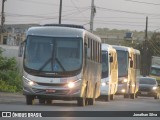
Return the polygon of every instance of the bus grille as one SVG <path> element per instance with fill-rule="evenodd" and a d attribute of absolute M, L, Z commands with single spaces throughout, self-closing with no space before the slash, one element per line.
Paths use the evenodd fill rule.
<path fill-rule="evenodd" d="M 139 91 L 152 91 L 152 88 L 145 87 L 141 87 L 140 86 Z"/>
<path fill-rule="evenodd" d="M 61 84 L 49 83 L 37 83 L 38 85 L 45 86 L 65 86 L 66 84 L 67 83 L 63 84 L 65 83 Z"/>
<path fill-rule="evenodd" d="M 45 94 L 58 95 L 65 95 L 69 93 L 69 90 L 55 90 L 55 92 L 51 92 L 51 93 L 46 92 L 46 90 L 44 89 L 40 89 L 32 88 L 33 91 L 38 94 Z"/>

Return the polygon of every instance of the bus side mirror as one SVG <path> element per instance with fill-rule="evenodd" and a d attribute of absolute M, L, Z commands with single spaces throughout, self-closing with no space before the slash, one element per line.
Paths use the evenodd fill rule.
<path fill-rule="evenodd" d="M 18 55 L 18 57 L 22 57 L 23 53 L 24 42 L 21 42 L 19 46 Z"/>
<path fill-rule="evenodd" d="M 130 66 L 132 69 L 133 65 L 133 60 L 131 60 L 130 62 Z"/>
<path fill-rule="evenodd" d="M 110 62 L 113 62 L 113 56 L 110 56 Z"/>

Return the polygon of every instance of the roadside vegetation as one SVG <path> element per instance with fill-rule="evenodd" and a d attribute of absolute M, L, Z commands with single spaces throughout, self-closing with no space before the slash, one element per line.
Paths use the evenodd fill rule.
<path fill-rule="evenodd" d="M 2 56 L 3 49 L 1 47 L 0 49 L 0 92 L 21 92 L 22 90 L 21 76 L 19 71 L 18 68 L 16 61 L 16 59 L 14 58 L 7 58 Z"/>

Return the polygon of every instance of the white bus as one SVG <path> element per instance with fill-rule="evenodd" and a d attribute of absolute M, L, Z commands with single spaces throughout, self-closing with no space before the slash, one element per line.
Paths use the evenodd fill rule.
<path fill-rule="evenodd" d="M 99 99 L 105 100 L 106 101 L 113 100 L 114 98 L 114 96 L 117 90 L 118 82 L 118 68 L 117 53 L 115 49 L 110 45 L 106 44 L 102 44 L 102 68 L 101 89 L 101 93 Z"/>
<path fill-rule="evenodd" d="M 137 78 L 140 76 L 140 66 L 139 68 L 140 62 L 140 54 L 139 50 L 135 50 L 135 49 L 129 47 L 119 46 L 112 46 L 117 50 L 118 62 L 118 89 L 116 94 L 123 94 L 124 96 L 124 98 L 128 98 L 135 99 L 136 92 L 138 91 L 138 86 L 139 86 Z"/>
<path fill-rule="evenodd" d="M 39 103 L 50 103 L 54 100 L 77 100 L 77 105 L 82 106 L 88 105 L 93 105 L 95 100 L 100 94 L 101 70 L 101 39 L 93 34 L 84 29 L 83 27 L 74 25 L 47 25 L 43 26 L 37 27 L 32 27 L 28 30 L 26 39 L 24 43 L 20 47 L 19 52 L 19 56 L 22 56 L 23 50 L 24 45 L 23 66 L 23 93 L 26 97 L 26 104 L 32 105 L 34 99 L 39 99 Z"/>

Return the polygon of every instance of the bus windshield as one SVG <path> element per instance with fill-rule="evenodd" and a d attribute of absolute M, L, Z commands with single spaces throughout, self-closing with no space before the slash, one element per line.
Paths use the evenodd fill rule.
<path fill-rule="evenodd" d="M 79 37 L 74 38 L 66 37 L 51 37 L 33 36 L 28 36 L 27 39 L 25 52 L 24 57 L 24 66 L 29 69 L 40 72 L 61 72 L 74 71 L 80 69 L 82 65 L 82 38 L 77 38 Z"/>
<path fill-rule="evenodd" d="M 153 75 L 160 76 L 160 68 L 152 67 L 151 66 L 150 74 Z"/>
<path fill-rule="evenodd" d="M 104 51 L 102 53 L 102 78 L 104 78 L 108 77 L 108 61 L 109 63 L 108 58 L 108 52 Z"/>
<path fill-rule="evenodd" d="M 118 64 L 118 76 L 121 77 L 126 77 L 128 74 L 128 58 L 129 60 L 128 56 L 128 52 L 126 51 L 117 50 Z"/>

